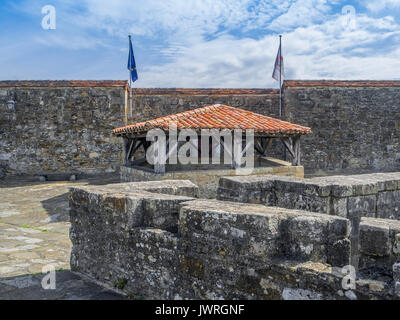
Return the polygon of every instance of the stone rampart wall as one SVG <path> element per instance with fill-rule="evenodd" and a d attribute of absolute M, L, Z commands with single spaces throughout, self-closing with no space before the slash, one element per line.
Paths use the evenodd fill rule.
<path fill-rule="evenodd" d="M 353 264 L 358 264 L 361 269 L 374 267 L 391 274 L 392 266 L 397 257 L 395 236 L 400 233 L 400 199 L 399 195 L 400 189 L 400 173 L 380 173 L 348 176 L 333 176 L 320 178 L 304 179 L 285 177 L 262 176 L 240 177 L 227 177 L 220 179 L 220 185 L 217 194 L 217 199 L 221 200 L 261 204 L 291 209 L 298 209 L 344 217 L 352 221 L 351 239 L 353 247 L 352 254 L 355 260 Z"/>
<path fill-rule="evenodd" d="M 314 133 L 302 139 L 302 163 L 305 167 L 307 172 L 313 173 L 336 172 L 361 173 L 365 172 L 400 171 L 400 81 L 285 81 L 284 102 L 285 117 L 288 121 L 311 127 Z"/>
<path fill-rule="evenodd" d="M 383 279 L 358 278 L 356 289 L 346 291 L 342 286 L 342 280 L 346 274 L 341 268 L 350 262 L 350 222 L 345 218 L 316 213 L 263 206 L 259 204 L 251 204 L 195 199 L 198 189 L 190 181 L 169 181 L 115 184 L 107 186 L 96 186 L 73 188 L 70 193 L 72 254 L 71 267 L 73 271 L 83 273 L 102 282 L 120 289 L 134 298 L 159 299 L 395 299 L 393 276 Z"/>
<path fill-rule="evenodd" d="M 112 135 L 112 129 L 123 124 L 125 88 L 125 82 L 114 81 L 98 82 L 63 81 L 5 82 L 0 81 L 0 171 L 7 175 L 37 175 L 43 173 L 78 173 L 91 174 L 117 171 L 121 160 L 121 141 Z"/>
<path fill-rule="evenodd" d="M 279 92 L 272 89 L 133 89 L 132 111 L 125 97 L 126 81 L 0 81 L 0 176 L 19 174 L 37 174 L 43 172 L 71 172 L 96 173 L 116 171 L 121 161 L 121 141 L 111 136 L 111 130 L 124 124 L 145 120 L 217 103 L 230 105 L 273 117 L 279 117 Z M 400 164 L 400 81 L 286 81 L 284 88 L 284 118 L 292 122 L 311 127 L 314 133 L 302 138 L 302 164 L 308 174 L 323 174 L 329 172 L 366 172 L 399 171 Z M 270 156 L 281 157 L 282 146 L 273 145 Z"/>

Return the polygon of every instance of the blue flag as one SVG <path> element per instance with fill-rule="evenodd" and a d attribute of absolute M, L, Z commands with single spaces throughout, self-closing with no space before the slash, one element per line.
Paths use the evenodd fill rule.
<path fill-rule="evenodd" d="M 129 55 L 127 67 L 130 72 L 130 76 L 132 80 L 132 82 L 136 81 L 138 78 L 134 56 L 132 44 L 130 35 L 129 38 Z"/>

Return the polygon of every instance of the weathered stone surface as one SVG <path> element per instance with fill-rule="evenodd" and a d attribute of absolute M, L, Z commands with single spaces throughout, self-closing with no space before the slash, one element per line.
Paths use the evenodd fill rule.
<path fill-rule="evenodd" d="M 377 208 L 377 217 L 379 218 L 400 220 L 400 189 L 395 191 L 387 191 L 378 193 Z"/>
<path fill-rule="evenodd" d="M 121 160 L 121 142 L 111 134 L 112 129 L 123 124 L 124 116 L 124 85 L 118 87 L 10 87 L 1 89 L 6 93 L 0 96 L 0 161 L 4 166 L 7 175 L 25 174 L 32 175 L 55 172 L 92 174 L 117 171 Z M 14 101 L 14 108 L 8 108 L 8 101 Z M 92 157 L 97 153 L 99 157 Z"/>
<path fill-rule="evenodd" d="M 134 95 L 133 110 L 126 109 L 124 87 L 96 87 L 93 82 L 84 87 L 64 87 L 62 83 L 51 86 L 38 82 L 28 87 L 16 84 L 3 84 L 0 96 L 0 126 L 2 130 L 0 142 L 0 162 L 4 162 L 7 175 L 16 174 L 36 174 L 40 171 L 53 172 L 75 172 L 92 173 L 115 171 L 121 162 L 121 145 L 119 140 L 111 136 L 111 129 L 123 124 L 125 119 L 129 122 L 142 121 L 211 104 L 220 103 L 242 108 L 273 117 L 279 117 L 279 91 L 270 89 L 250 90 L 195 89 L 191 90 L 162 89 L 137 89 Z M 288 84 L 284 89 L 284 115 L 287 120 L 311 127 L 314 134 L 302 138 L 302 164 L 310 171 L 333 171 L 348 172 L 357 171 L 398 170 L 400 166 L 400 121 L 398 112 L 400 88 L 366 83 L 363 87 L 322 85 L 315 87 L 305 87 Z M 274 142 L 271 155 L 282 156 L 282 147 Z"/>
<path fill-rule="evenodd" d="M 346 176 L 331 176 L 307 179 L 288 177 L 260 176 L 249 179 L 245 177 L 239 177 L 235 178 L 227 177 L 220 179 L 217 199 L 232 201 L 261 203 L 266 205 L 324 213 L 343 217 L 354 218 L 362 216 L 397 219 L 400 211 L 400 192 L 398 188 L 400 181 L 400 173 L 380 173 L 376 174 L 369 174 Z"/>
<path fill-rule="evenodd" d="M 218 182 L 221 177 L 228 176 L 234 177 L 238 175 L 237 171 L 233 169 L 213 169 L 201 170 L 201 167 L 191 170 L 188 167 L 186 170 L 174 171 L 168 171 L 163 174 L 158 174 L 136 168 L 121 166 L 120 169 L 120 173 L 121 181 L 161 181 L 167 179 L 189 180 L 199 186 L 199 195 L 204 198 L 215 198 L 218 187 Z M 285 166 L 273 164 L 271 160 L 271 167 L 258 167 L 253 169 L 251 173 L 253 175 L 267 175 L 287 176 L 304 177 L 304 168 L 301 166 L 292 166 L 287 162 Z M 261 200 L 262 196 L 256 188 L 248 191 L 251 193 L 250 197 L 254 203 Z"/>
<path fill-rule="evenodd" d="M 288 121 L 311 127 L 313 131 L 312 135 L 307 136 L 302 139 L 302 164 L 311 171 L 341 171 L 384 170 L 399 171 L 400 167 L 400 116 L 399 112 L 400 90 L 399 86 L 368 84 L 353 87 L 345 84 L 329 85 L 321 83 L 314 87 L 289 83 L 285 86 L 284 95 L 285 114 Z"/>
<path fill-rule="evenodd" d="M 398 256 L 396 252 L 396 236 L 400 231 L 400 221 L 397 221 L 384 219 L 362 218 L 360 225 L 360 269 L 377 269 L 390 275 L 393 264 L 398 260 Z"/>
<path fill-rule="evenodd" d="M 395 281 L 400 281 L 400 263 L 398 262 L 393 265 L 393 276 Z"/>
<path fill-rule="evenodd" d="M 177 231 L 171 232 L 150 226 L 146 227 L 140 225 L 169 213 L 158 208 L 169 207 L 171 195 L 156 194 L 145 191 L 138 193 L 122 193 L 122 197 L 144 201 L 151 199 L 148 211 L 153 211 L 154 216 L 144 214 L 143 220 L 136 225 L 126 229 L 119 227 L 127 208 L 126 202 L 121 202 L 112 189 L 122 190 L 129 187 L 122 184 L 89 191 L 87 197 L 74 197 L 80 194 L 77 190 L 71 190 L 71 201 L 75 203 L 71 208 L 71 216 L 80 215 L 80 221 L 72 220 L 73 246 L 71 257 L 72 270 L 86 274 L 136 297 L 161 299 L 392 299 L 389 283 L 366 278 L 357 280 L 357 288 L 351 292 L 343 291 L 342 284 L 344 274 L 337 268 L 348 264 L 350 251 L 349 242 L 350 225 L 347 219 L 329 215 L 250 204 L 212 200 L 192 200 L 181 202 Z M 370 254 L 382 249 L 374 247 Z M 133 182 L 130 188 L 138 191 Z M 93 220 L 93 212 L 97 212 L 97 218 Z M 389 230 L 394 237 L 398 232 Z M 176 208 L 177 202 L 173 202 L 171 207 Z"/>
<path fill-rule="evenodd" d="M 198 245 L 200 251 L 206 250 L 209 254 L 214 253 L 220 257 L 219 250 L 224 251 L 223 257 L 239 254 L 243 257 L 250 256 L 267 261 L 280 255 L 290 257 L 315 261 L 330 261 L 330 254 L 327 250 L 328 246 L 337 241 L 347 239 L 349 232 L 347 220 L 330 216 L 276 208 L 226 202 L 198 200 L 184 203 L 180 212 L 179 229 L 183 238 L 188 241 L 187 245 L 195 252 Z M 341 266 L 349 262 L 344 259 L 347 255 L 345 246 L 341 254 L 345 261 L 341 261 Z M 209 238 L 213 238 L 215 245 L 205 249 L 204 246 L 210 245 Z M 233 245 L 237 242 L 238 247 L 228 245 L 235 238 Z M 221 248 L 222 243 L 227 244 L 227 248 Z"/>
<path fill-rule="evenodd" d="M 368 255 L 381 256 L 385 256 L 389 255 L 391 250 L 390 235 L 390 231 L 389 226 L 378 226 L 372 223 L 368 223 L 364 221 L 363 225 L 361 223 L 360 229 L 361 251 Z"/>
<path fill-rule="evenodd" d="M 352 217 L 356 216 L 359 217 L 363 216 L 368 217 L 375 217 L 376 213 L 376 195 L 372 195 L 368 196 L 365 196 L 349 197 L 347 201 L 347 206 L 348 214 L 347 212 L 348 217 Z"/>
<path fill-rule="evenodd" d="M 226 177 L 220 180 L 220 187 L 218 191 L 218 199 L 251 203 L 254 190 L 263 195 L 260 199 L 256 197 L 256 203 L 262 203 L 268 206 L 276 206 L 291 209 L 302 209 L 307 211 L 318 212 L 348 218 L 351 224 L 350 242 L 351 250 L 351 264 L 357 268 L 360 260 L 360 269 L 374 268 L 389 272 L 395 259 L 394 252 L 398 249 L 394 246 L 395 234 L 400 222 L 375 219 L 365 220 L 360 227 L 361 217 L 385 217 L 395 219 L 395 215 L 388 215 L 388 212 L 395 213 L 398 206 L 397 188 L 400 176 L 398 173 L 382 173 L 378 174 L 372 174 L 348 176 L 332 176 L 320 178 L 306 179 L 283 177 L 262 176 L 249 178 L 245 177 L 230 178 Z M 349 245 L 340 241 L 329 246 L 333 253 L 336 246 Z M 300 238 L 307 235 L 299 235 Z"/>

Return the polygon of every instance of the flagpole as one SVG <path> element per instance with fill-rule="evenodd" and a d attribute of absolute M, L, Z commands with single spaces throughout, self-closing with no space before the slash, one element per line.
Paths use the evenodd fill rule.
<path fill-rule="evenodd" d="M 279 67 L 280 73 L 279 81 L 280 87 L 280 116 L 282 119 L 282 78 L 282 55 L 282 35 L 280 35 L 280 45 L 279 49 L 280 55 L 279 60 L 280 58 L 279 64 L 280 62 L 280 69 Z"/>
<path fill-rule="evenodd" d="M 283 63 L 282 59 L 283 55 L 282 50 L 282 35 L 279 35 L 280 41 L 280 45 L 279 49 L 280 57 L 279 56 L 280 62 L 279 60 L 280 68 L 279 67 L 280 75 L 279 80 L 280 86 L 280 118 L 281 120 L 283 116 L 282 101 L 282 69 Z M 283 148 L 283 155 L 285 162 L 287 158 L 287 156 L 286 149 L 284 145 Z"/>
<path fill-rule="evenodd" d="M 129 71 L 129 78 L 130 94 L 130 105 L 129 114 L 132 118 L 132 80 L 131 71 Z M 129 35 L 129 39 L 131 42 L 131 35 Z"/>

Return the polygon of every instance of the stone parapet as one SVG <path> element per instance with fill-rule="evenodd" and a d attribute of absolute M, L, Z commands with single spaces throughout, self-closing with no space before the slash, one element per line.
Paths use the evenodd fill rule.
<path fill-rule="evenodd" d="M 353 216 L 366 216 L 376 218 L 395 219 L 400 220 L 400 173 L 381 173 L 345 176 L 331 176 L 306 179 L 287 177 L 262 176 L 242 177 L 225 177 L 220 179 L 217 198 L 221 200 L 265 204 L 264 205 L 317 212 L 349 218 Z"/>
<path fill-rule="evenodd" d="M 195 186 L 187 181 L 160 181 L 156 183 L 129 183 L 73 188 L 70 192 L 71 224 L 70 236 L 73 246 L 71 257 L 71 269 L 118 288 L 134 298 L 157 299 L 329 299 L 393 299 L 393 280 L 383 280 L 376 278 L 358 278 L 354 289 L 343 288 L 343 280 L 346 274 L 342 268 L 349 264 L 350 250 L 350 221 L 342 217 L 296 210 L 268 207 L 262 205 L 211 200 L 199 200 L 191 197 L 196 194 Z"/>
<path fill-rule="evenodd" d="M 199 192 L 201 197 L 206 198 L 215 198 L 217 192 L 219 180 L 221 177 L 228 176 L 235 176 L 239 174 L 235 169 L 228 169 L 224 168 L 218 169 L 205 169 L 193 168 L 192 171 L 189 165 L 188 165 L 186 170 L 173 171 L 162 173 L 164 174 L 157 173 L 137 167 L 120 166 L 120 178 L 122 182 L 149 181 L 154 181 L 174 179 L 181 180 L 187 179 L 199 186 Z M 254 175 L 272 175 L 283 176 L 304 177 L 304 168 L 301 166 L 293 166 L 286 162 L 286 165 L 278 165 L 267 167 L 259 167 L 252 169 L 251 174 Z"/>

